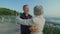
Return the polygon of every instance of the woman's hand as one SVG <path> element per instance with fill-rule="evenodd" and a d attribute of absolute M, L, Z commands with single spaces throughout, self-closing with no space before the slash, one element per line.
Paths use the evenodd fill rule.
<path fill-rule="evenodd" d="M 32 32 L 38 32 L 38 28 L 34 26 L 32 26 L 28 29 Z"/>
<path fill-rule="evenodd" d="M 18 24 L 20 23 L 16 23 L 16 26 L 20 25 Z"/>

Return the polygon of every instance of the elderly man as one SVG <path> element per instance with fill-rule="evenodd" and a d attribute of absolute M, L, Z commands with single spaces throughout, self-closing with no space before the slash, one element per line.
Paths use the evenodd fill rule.
<path fill-rule="evenodd" d="M 24 10 L 23 14 L 21 14 L 19 18 L 17 18 L 18 23 L 21 25 L 21 34 L 31 34 L 31 31 L 28 29 L 32 26 L 28 25 L 28 21 L 30 20 L 27 20 L 32 18 L 32 17 L 29 13 L 29 6 L 28 5 L 24 5 L 23 8 L 23 12 Z"/>
<path fill-rule="evenodd" d="M 24 12 L 20 17 L 20 18 L 25 19 L 31 19 L 32 17 L 29 13 L 29 6 L 28 5 L 24 5 L 23 8 Z M 21 34 L 30 34 L 30 32 L 29 27 L 31 26 L 21 24 Z"/>

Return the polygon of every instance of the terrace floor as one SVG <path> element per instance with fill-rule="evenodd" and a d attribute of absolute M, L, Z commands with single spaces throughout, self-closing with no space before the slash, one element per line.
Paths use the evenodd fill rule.
<path fill-rule="evenodd" d="M 18 28 L 15 24 L 11 23 L 0 23 L 0 34 L 20 34 L 20 32 L 16 30 L 18 30 Z"/>

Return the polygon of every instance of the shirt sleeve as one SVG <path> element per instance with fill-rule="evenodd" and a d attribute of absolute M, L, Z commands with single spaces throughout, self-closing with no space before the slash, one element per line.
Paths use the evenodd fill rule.
<path fill-rule="evenodd" d="M 18 17 L 16 18 L 17 24 L 28 25 L 32 25 L 33 22 L 32 19 L 22 19 Z"/>
<path fill-rule="evenodd" d="M 39 21 L 40 24 L 38 26 L 39 31 L 41 31 L 42 33 L 45 23 L 45 19 L 42 19 L 41 22 Z"/>
<path fill-rule="evenodd" d="M 16 17 L 16 24 L 21 24 L 22 22 L 22 20 L 18 17 Z"/>

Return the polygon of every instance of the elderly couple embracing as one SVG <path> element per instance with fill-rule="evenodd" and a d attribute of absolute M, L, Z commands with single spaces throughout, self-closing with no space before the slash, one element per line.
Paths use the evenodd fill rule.
<path fill-rule="evenodd" d="M 43 17 L 43 12 L 44 14 L 43 10 L 43 6 L 39 5 L 35 6 L 34 9 L 34 13 L 33 11 L 34 15 L 35 16 L 30 15 L 29 12 L 29 6 L 28 5 L 24 5 L 23 7 L 23 11 L 24 11 L 20 16 L 16 18 L 17 20 L 17 24 L 19 24 L 21 29 L 20 32 L 20 34 L 43 34 L 43 30 L 45 22 L 45 19 Z"/>

